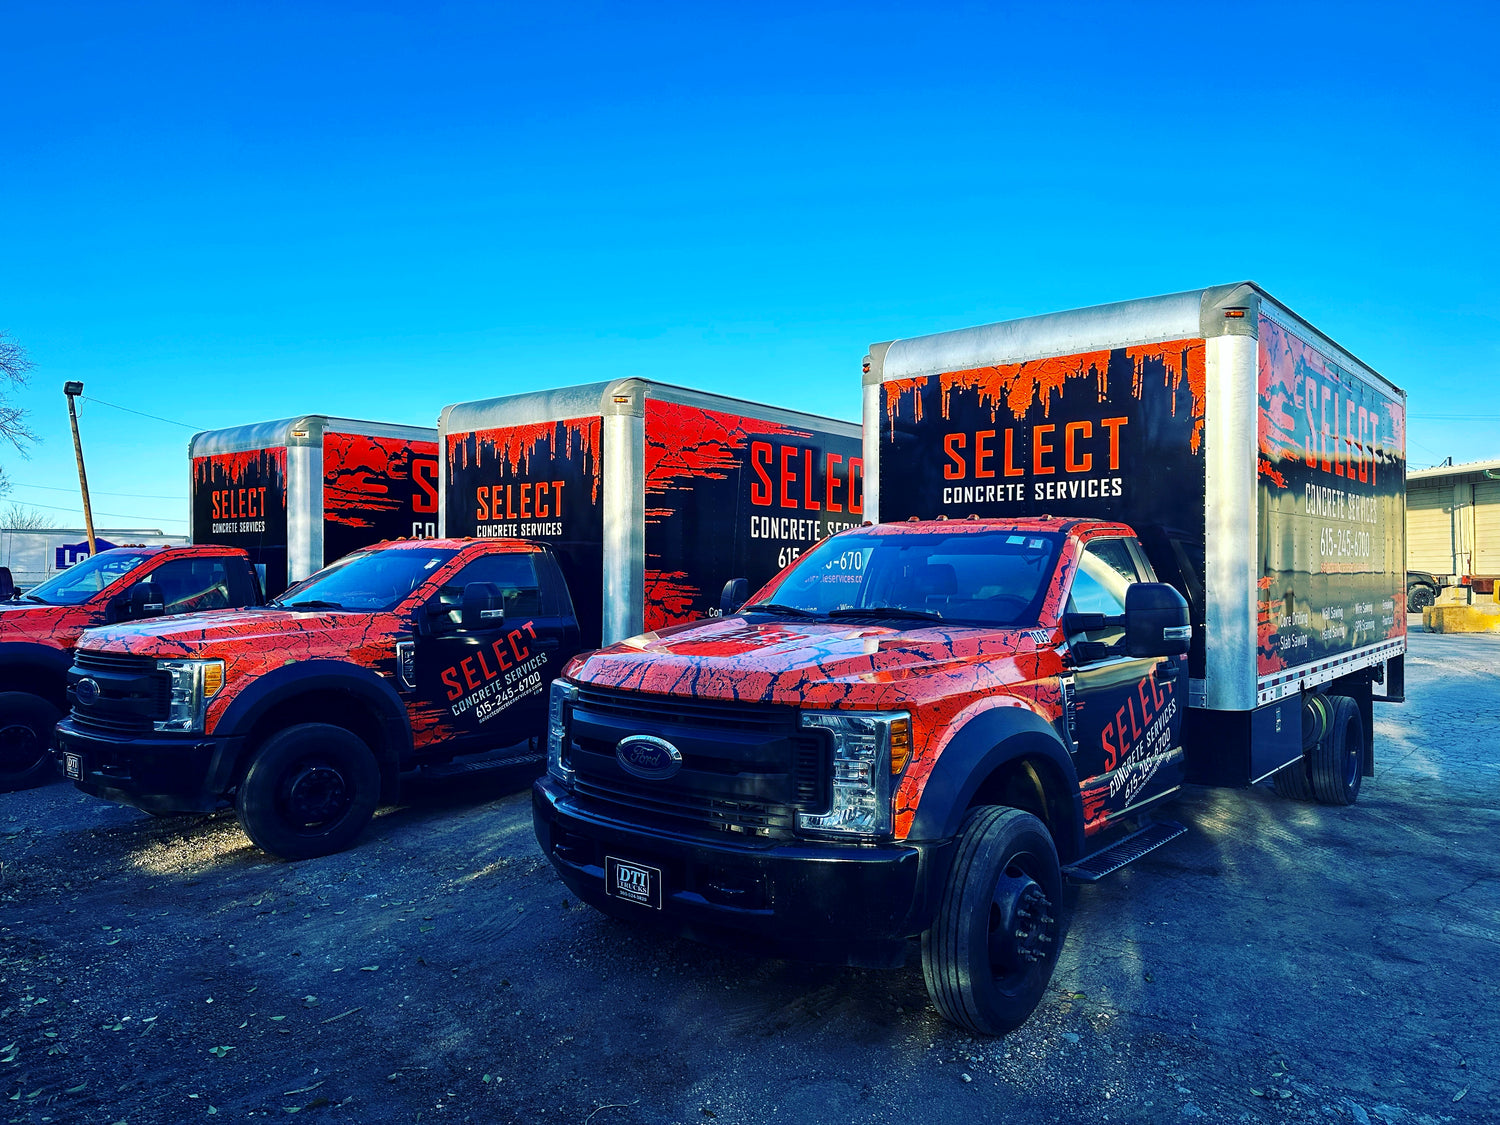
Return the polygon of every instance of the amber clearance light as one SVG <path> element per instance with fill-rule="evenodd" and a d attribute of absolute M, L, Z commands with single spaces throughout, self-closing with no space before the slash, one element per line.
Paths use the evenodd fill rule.
<path fill-rule="evenodd" d="M 904 771 L 912 755 L 911 724 L 909 718 L 897 719 L 891 726 L 890 735 L 890 759 L 892 776 L 899 775 Z"/>

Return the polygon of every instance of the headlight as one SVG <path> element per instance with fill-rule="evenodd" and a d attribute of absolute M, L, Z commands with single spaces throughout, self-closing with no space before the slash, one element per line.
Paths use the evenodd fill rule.
<path fill-rule="evenodd" d="M 550 693 L 548 727 L 548 774 L 565 786 L 570 786 L 573 779 L 573 770 L 565 761 L 564 750 L 568 740 L 567 724 L 569 707 L 578 697 L 578 688 L 562 679 L 553 680 Z"/>
<path fill-rule="evenodd" d="M 225 668 L 223 660 L 159 660 L 156 665 L 158 670 L 167 674 L 170 682 L 170 689 L 167 719 L 152 722 L 156 731 L 184 733 L 200 733 L 203 729 L 206 704 L 222 689 L 225 679 Z"/>
<path fill-rule="evenodd" d="M 797 813 L 798 830 L 809 833 L 861 838 L 888 835 L 892 830 L 892 778 L 901 772 L 909 758 L 911 742 L 910 717 L 906 712 L 801 712 L 800 726 L 829 731 L 833 748 L 830 808 L 826 813 Z"/>

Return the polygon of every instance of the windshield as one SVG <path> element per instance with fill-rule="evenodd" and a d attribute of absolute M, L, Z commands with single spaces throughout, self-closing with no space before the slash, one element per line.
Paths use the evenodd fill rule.
<path fill-rule="evenodd" d="M 85 559 L 31 589 L 21 596 L 23 601 L 57 605 L 76 605 L 85 603 L 123 576 L 138 567 L 150 556 L 145 552 L 122 549 L 111 549 Z"/>
<path fill-rule="evenodd" d="M 362 612 L 380 612 L 394 608 L 433 573 L 457 553 L 455 549 L 391 549 L 354 553 L 317 572 L 286 591 L 270 604 L 282 607 L 316 609 L 338 609 Z"/>
<path fill-rule="evenodd" d="M 803 556 L 783 582 L 757 604 L 777 607 L 794 614 L 836 618 L 862 616 L 942 620 L 953 624 L 1020 625 L 1035 623 L 1061 541 L 1057 534 L 998 532 L 883 534 L 846 533 L 824 541 Z"/>

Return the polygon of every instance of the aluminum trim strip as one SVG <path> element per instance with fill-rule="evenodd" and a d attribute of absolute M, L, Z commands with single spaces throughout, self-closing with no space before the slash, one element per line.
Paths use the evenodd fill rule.
<path fill-rule="evenodd" d="M 1257 706 L 1276 701 L 1299 692 L 1305 688 L 1319 685 L 1402 654 L 1406 651 L 1405 636 L 1375 643 L 1318 662 L 1260 677 L 1257 681 Z"/>
<path fill-rule="evenodd" d="M 880 468 L 882 409 L 882 388 L 877 384 L 866 384 L 862 390 L 863 433 L 862 438 L 864 492 L 863 497 L 864 519 L 874 523 L 879 523 Z"/>
<path fill-rule="evenodd" d="M 642 632 L 644 626 L 645 512 L 644 478 L 645 448 L 643 409 L 633 413 L 616 412 L 603 417 L 603 582 L 604 610 L 601 641 L 606 646 Z"/>
<path fill-rule="evenodd" d="M 1206 389 L 1205 426 L 1205 625 L 1207 633 L 1204 706 L 1218 710 L 1248 710 L 1254 707 L 1257 639 L 1256 619 L 1258 534 L 1257 489 L 1257 422 L 1259 413 L 1256 374 L 1258 342 L 1254 336 L 1224 335 L 1205 341 Z"/>

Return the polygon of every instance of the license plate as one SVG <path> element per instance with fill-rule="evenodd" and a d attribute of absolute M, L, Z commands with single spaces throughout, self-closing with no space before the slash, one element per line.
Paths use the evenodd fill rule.
<path fill-rule="evenodd" d="M 606 857 L 606 891 L 611 896 L 644 905 L 658 910 L 662 909 L 662 882 L 660 869 L 612 857 Z"/>
<path fill-rule="evenodd" d="M 82 778 L 82 760 L 81 755 L 74 753 L 64 753 L 64 770 L 66 778 L 76 780 Z"/>

